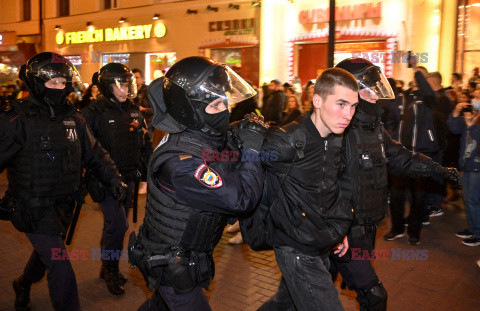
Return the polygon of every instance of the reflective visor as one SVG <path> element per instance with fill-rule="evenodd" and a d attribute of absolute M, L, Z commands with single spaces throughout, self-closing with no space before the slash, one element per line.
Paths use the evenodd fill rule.
<path fill-rule="evenodd" d="M 188 98 L 208 104 L 215 100 L 220 98 L 227 107 L 247 99 L 256 95 L 256 92 L 253 87 L 249 84 L 229 67 L 224 65 L 215 65 L 206 69 L 195 83 L 186 91 Z"/>
<path fill-rule="evenodd" d="M 379 67 L 375 66 L 368 68 L 361 73 L 354 75 L 357 79 L 360 89 L 360 94 L 364 93 L 365 94 L 373 92 L 375 96 L 379 99 L 394 99 L 395 97 L 394 93 L 387 79 Z M 362 89 L 366 89 L 366 90 L 362 92 Z M 368 97 L 363 99 L 368 100 Z M 374 96 L 371 93 L 370 96 Z"/>
<path fill-rule="evenodd" d="M 77 70 L 73 65 L 70 66 L 64 63 L 58 64 L 52 64 L 43 67 L 37 70 L 34 74 L 36 77 L 46 82 L 54 78 L 60 77 L 65 78 L 67 83 L 81 83 L 80 75 Z"/>
<path fill-rule="evenodd" d="M 133 75 L 134 74 L 125 74 L 121 77 L 114 78 L 114 82 L 115 84 L 118 88 L 126 97 L 131 98 L 135 98 L 137 95 L 137 88 L 136 81 Z"/>

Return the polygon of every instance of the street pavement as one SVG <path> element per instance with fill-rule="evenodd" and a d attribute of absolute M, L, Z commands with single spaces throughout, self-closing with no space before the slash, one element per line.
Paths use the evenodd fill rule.
<path fill-rule="evenodd" d="M 403 311 L 443 310 L 476 311 L 480 310 L 480 269 L 475 263 L 480 257 L 480 247 L 468 247 L 461 244 L 461 240 L 453 234 L 466 228 L 465 212 L 461 200 L 457 200 L 454 204 L 444 204 L 446 215 L 430 219 L 432 224 L 422 229 L 421 244 L 417 246 L 410 246 L 405 238 L 389 242 L 383 241 L 383 235 L 388 232 L 391 221 L 387 218 L 381 223 L 377 235 L 377 248 L 379 256 L 372 262 L 389 295 L 388 310 Z M 252 252 L 247 245 L 230 245 L 226 242 L 233 234 L 225 233 L 215 251 L 216 273 L 215 278 L 206 294 L 214 311 L 255 310 L 275 292 L 281 276 L 272 251 Z M 87 203 L 83 207 L 72 244 L 67 247 L 71 254 L 84 252 L 86 255 L 71 261 L 76 274 L 82 310 L 136 310 L 151 294 L 147 289 L 140 272 L 131 268 L 126 260 L 121 260 L 120 269 L 128 279 L 125 295 L 118 297 L 109 293 L 104 282 L 98 277 L 101 263 L 96 255 L 98 251 L 103 219 L 98 206 L 87 197 Z M 15 277 L 21 274 L 33 249 L 24 234 L 17 232 L 9 222 L 0 221 L 0 310 L 13 310 L 15 296 L 11 284 Z M 46 278 L 33 285 L 31 290 L 32 310 L 53 310 L 50 302 Z M 358 310 L 355 292 L 340 288 L 341 276 L 335 283 L 345 310 Z M 129 232 L 138 228 L 143 220 L 145 195 L 139 195 L 139 222 L 133 225 L 131 212 L 129 216 L 130 227 L 125 240 L 126 245 Z M 6 190 L 6 173 L 1 173 L 0 178 L 0 195 Z M 357 254 L 357 259 L 366 258 L 360 254 Z"/>

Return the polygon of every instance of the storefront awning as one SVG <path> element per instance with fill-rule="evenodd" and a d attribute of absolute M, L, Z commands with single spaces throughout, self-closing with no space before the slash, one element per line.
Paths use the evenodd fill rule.
<path fill-rule="evenodd" d="M 0 51 L 0 63 L 8 64 L 13 65 L 22 65 L 26 63 L 28 59 L 29 59 L 37 53 L 35 48 L 35 44 L 31 43 L 18 43 L 17 46 L 18 50 L 14 51 Z"/>

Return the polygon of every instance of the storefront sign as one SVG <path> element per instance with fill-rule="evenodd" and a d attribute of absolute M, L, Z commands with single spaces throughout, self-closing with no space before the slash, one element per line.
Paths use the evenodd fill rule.
<path fill-rule="evenodd" d="M 353 5 L 341 6 L 335 7 L 335 21 L 341 21 L 352 20 L 370 18 L 381 18 L 381 10 L 382 2 L 377 3 L 368 3 Z M 301 24 L 324 23 L 329 22 L 329 8 L 319 8 L 321 9 L 302 10 L 299 15 L 299 21 Z"/>
<path fill-rule="evenodd" d="M 12 32 L 0 32 L 0 45 L 5 46 L 12 46 L 16 45 L 16 32 Z"/>
<path fill-rule="evenodd" d="M 162 23 L 158 23 L 153 26 L 153 24 L 122 27 L 99 29 L 93 29 L 85 31 L 70 32 L 64 33 L 59 31 L 56 36 L 56 41 L 57 45 L 66 44 L 73 44 L 116 41 L 125 41 L 143 39 L 148 39 L 152 37 L 162 38 L 166 33 L 166 26 Z M 152 32 L 152 27 L 153 29 L 153 35 Z"/>
<path fill-rule="evenodd" d="M 209 22 L 209 32 L 224 31 L 224 35 L 236 35 L 251 34 L 255 33 L 256 23 L 256 18 L 250 18 L 248 19 L 240 19 L 220 21 L 215 21 Z"/>

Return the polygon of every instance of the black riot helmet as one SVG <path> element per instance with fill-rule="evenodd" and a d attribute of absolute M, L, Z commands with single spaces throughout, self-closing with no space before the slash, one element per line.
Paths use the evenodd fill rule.
<path fill-rule="evenodd" d="M 46 82 L 55 78 L 65 78 L 66 82 L 64 94 L 65 98 L 70 93 L 74 91 L 73 87 L 73 83 L 81 83 L 80 76 L 74 65 L 67 59 L 57 53 L 47 52 L 44 52 L 37 54 L 27 61 L 27 63 L 21 67 L 19 74 L 19 78 L 25 83 L 30 92 L 36 99 L 40 100 L 44 99 L 46 89 L 45 84 Z"/>
<path fill-rule="evenodd" d="M 394 99 L 395 97 L 394 93 L 387 79 L 379 67 L 367 60 L 362 58 L 348 58 L 339 63 L 334 67 L 343 69 L 351 73 L 356 79 L 359 85 L 359 96 L 366 101 L 374 103 L 379 99 Z"/>
<path fill-rule="evenodd" d="M 95 73 L 92 79 L 93 84 L 97 84 L 101 92 L 106 98 L 112 99 L 118 101 L 119 99 L 115 96 L 114 92 L 115 92 L 114 88 L 117 88 L 120 92 L 125 98 L 132 98 L 136 97 L 137 93 L 137 88 L 135 80 L 133 75 L 129 68 L 123 64 L 119 63 L 109 63 L 104 66 L 99 70 L 98 75 L 98 83 L 96 83 L 95 78 Z"/>
<path fill-rule="evenodd" d="M 147 94 L 154 110 L 154 119 L 152 123 L 155 127 L 170 132 L 178 132 L 188 128 L 195 130 L 204 130 L 207 126 L 205 118 L 205 108 L 212 102 L 216 100 L 222 102 L 227 107 L 254 96 L 256 92 L 250 85 L 227 66 L 204 57 L 187 57 L 175 63 L 168 71 L 165 76 L 156 80 L 151 83 Z"/>

